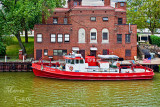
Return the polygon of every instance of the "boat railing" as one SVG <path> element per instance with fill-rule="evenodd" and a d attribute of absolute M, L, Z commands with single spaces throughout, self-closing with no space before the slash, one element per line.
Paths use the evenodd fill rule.
<path fill-rule="evenodd" d="M 135 68 L 145 69 L 145 73 L 148 69 L 149 72 L 153 72 L 154 71 L 150 68 L 143 66 L 134 66 L 134 68 Z"/>
<path fill-rule="evenodd" d="M 119 73 L 119 69 L 117 68 L 86 68 L 87 70 L 87 72 L 106 72 L 110 73 L 111 71 L 111 73 L 116 72 L 114 73 Z"/>
<path fill-rule="evenodd" d="M 123 69 L 128 69 L 128 68 L 132 69 L 132 70 L 136 68 L 143 69 L 144 69 L 146 73 L 147 69 L 149 72 L 153 72 L 154 71 L 150 68 L 140 65 L 134 65 L 130 66 L 121 66 L 118 68 Z"/>

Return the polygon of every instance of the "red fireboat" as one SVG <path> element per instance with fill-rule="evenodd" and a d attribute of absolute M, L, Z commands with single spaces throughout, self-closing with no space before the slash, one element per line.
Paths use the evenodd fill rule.
<path fill-rule="evenodd" d="M 147 67 L 142 66 L 138 64 L 133 64 L 133 62 L 131 66 L 121 66 L 121 65 L 118 60 L 119 57 L 115 55 L 99 55 L 97 56 L 101 59 L 97 59 L 93 56 L 86 56 L 85 60 L 81 55 L 82 54 L 74 54 L 70 55 L 64 56 L 65 62 L 60 64 L 59 62 L 55 63 L 45 63 L 45 62 L 41 60 L 38 62 L 32 63 L 32 66 L 34 74 L 39 77 L 43 77 L 59 79 L 74 80 L 141 80 L 152 79 L 154 75 L 154 74 L 153 70 Z"/>

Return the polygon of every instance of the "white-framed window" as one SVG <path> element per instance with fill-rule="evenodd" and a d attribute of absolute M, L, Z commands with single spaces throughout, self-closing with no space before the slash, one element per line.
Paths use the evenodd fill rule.
<path fill-rule="evenodd" d="M 108 40 L 108 32 L 103 32 L 103 40 Z"/>
<path fill-rule="evenodd" d="M 96 21 L 96 17 L 91 17 L 90 20 L 92 21 Z"/>
<path fill-rule="evenodd" d="M 97 43 L 97 30 L 94 28 L 90 30 L 90 43 Z"/>
<path fill-rule="evenodd" d="M 97 39 L 96 36 L 96 32 L 91 32 L 91 40 L 96 40 Z"/>
<path fill-rule="evenodd" d="M 54 43 L 56 42 L 56 34 L 51 34 L 51 42 Z"/>
<path fill-rule="evenodd" d="M 63 35 L 62 34 L 58 34 L 58 41 L 59 43 L 63 42 Z"/>
<path fill-rule="evenodd" d="M 117 43 L 122 43 L 122 34 L 117 34 Z"/>
<path fill-rule="evenodd" d="M 105 28 L 102 30 L 102 43 L 109 43 L 109 30 Z"/>
<path fill-rule="evenodd" d="M 42 34 L 37 34 L 37 42 L 42 42 Z"/>
<path fill-rule="evenodd" d="M 130 34 L 126 34 L 125 37 L 125 41 L 126 43 L 130 43 L 131 41 Z"/>
<path fill-rule="evenodd" d="M 78 43 L 85 43 L 85 29 L 81 28 L 80 28 L 78 32 Z"/>
<path fill-rule="evenodd" d="M 108 17 L 103 17 L 103 21 L 108 21 Z"/>
<path fill-rule="evenodd" d="M 69 34 L 65 34 L 65 40 L 63 41 L 67 42 L 70 42 L 70 35 Z"/>
<path fill-rule="evenodd" d="M 60 56 L 67 55 L 67 50 L 53 50 L 53 55 L 56 56 Z"/>
<path fill-rule="evenodd" d="M 44 49 L 44 55 L 47 56 L 48 54 L 48 49 Z"/>
<path fill-rule="evenodd" d="M 53 18 L 53 24 L 58 24 L 58 18 Z"/>
<path fill-rule="evenodd" d="M 120 3 L 120 6 L 123 7 L 124 5 L 124 3 Z"/>
<path fill-rule="evenodd" d="M 122 24 L 123 20 L 122 18 L 118 18 L 118 24 Z"/>
<path fill-rule="evenodd" d="M 64 18 L 64 24 L 68 24 L 68 19 L 66 18 Z"/>

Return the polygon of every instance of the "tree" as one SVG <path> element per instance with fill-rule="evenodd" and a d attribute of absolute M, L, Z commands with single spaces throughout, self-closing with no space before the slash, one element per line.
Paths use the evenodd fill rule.
<path fill-rule="evenodd" d="M 160 27 L 160 1 L 158 0 L 127 0 L 127 13 L 128 23 L 137 24 L 137 27 L 140 29 L 147 28 L 152 32 L 150 33 L 154 34 L 155 29 Z"/>
<path fill-rule="evenodd" d="M 30 14 L 32 11 L 35 4 L 35 1 L 32 2 L 31 0 L 30 2 L 26 2 L 24 3 L 24 7 L 28 7 L 27 8 L 27 9 L 25 8 L 25 14 L 23 16 L 25 17 L 23 17 L 25 21 L 24 23 L 25 27 L 24 25 L 25 35 L 25 42 L 28 43 L 28 31 L 31 29 L 33 29 L 34 25 L 41 22 L 42 13 L 39 13 L 39 11 L 35 12 L 38 14 L 36 15 L 34 14 L 30 15 Z M 48 16 L 52 13 L 54 8 L 57 7 L 63 7 L 64 3 L 65 5 L 65 0 L 55 0 L 47 1 L 43 0 L 41 2 L 43 5 L 42 4 L 43 14 L 44 12 L 46 16 L 46 20 Z M 51 10 L 49 14 L 48 12 L 48 8 L 49 9 Z M 29 12 L 28 10 L 29 8 Z"/>
<path fill-rule="evenodd" d="M 25 29 L 27 29 L 27 30 L 34 27 L 34 24 L 41 23 L 42 18 L 42 14 L 45 15 L 46 19 L 53 12 L 54 8 L 58 6 L 62 6 L 64 4 L 64 0 L 1 0 L 2 8 L 1 10 L 0 8 L 0 25 L 2 29 L 0 30 L 5 33 L 4 34 L 9 32 L 10 34 L 14 34 L 18 40 L 20 46 L 23 51 L 23 53 L 27 53 L 26 52 L 25 48 L 21 40 L 20 33 L 21 32 Z M 49 9 L 50 11 L 47 10 Z"/>
<path fill-rule="evenodd" d="M 0 32 L 0 56 L 5 56 L 6 52 L 6 46 L 4 45 L 2 41 L 2 36 Z"/>

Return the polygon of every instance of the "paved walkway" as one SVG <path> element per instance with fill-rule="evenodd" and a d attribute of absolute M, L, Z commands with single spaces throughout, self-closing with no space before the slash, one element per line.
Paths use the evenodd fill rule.
<path fill-rule="evenodd" d="M 160 65 L 160 58 L 153 58 L 155 59 L 151 59 L 151 63 L 143 63 L 143 60 L 139 60 L 135 62 L 138 62 L 140 64 L 155 64 Z M 130 61 L 132 60 L 126 60 L 122 61 L 122 64 L 130 64 Z"/>
<path fill-rule="evenodd" d="M 140 64 L 155 64 L 160 65 L 160 58 L 155 58 L 151 60 L 151 63 L 143 63 L 143 60 L 139 60 L 135 62 L 138 62 Z M 125 60 L 120 63 L 122 64 L 131 64 L 130 61 L 132 60 Z M 7 62 L 24 62 L 21 60 L 17 60 L 19 59 L 15 60 L 12 60 L 8 59 Z M 52 63 L 57 63 L 55 62 L 64 63 L 66 62 L 62 60 L 58 60 L 56 61 L 52 61 Z M 28 59 L 24 61 L 27 62 L 31 62 L 32 58 L 31 60 L 31 58 Z M 33 62 L 37 62 L 40 60 L 35 60 L 37 61 L 32 61 Z M 0 60 L 0 62 L 4 62 L 4 60 Z M 46 61 L 44 62 L 48 62 L 50 61 Z"/>

